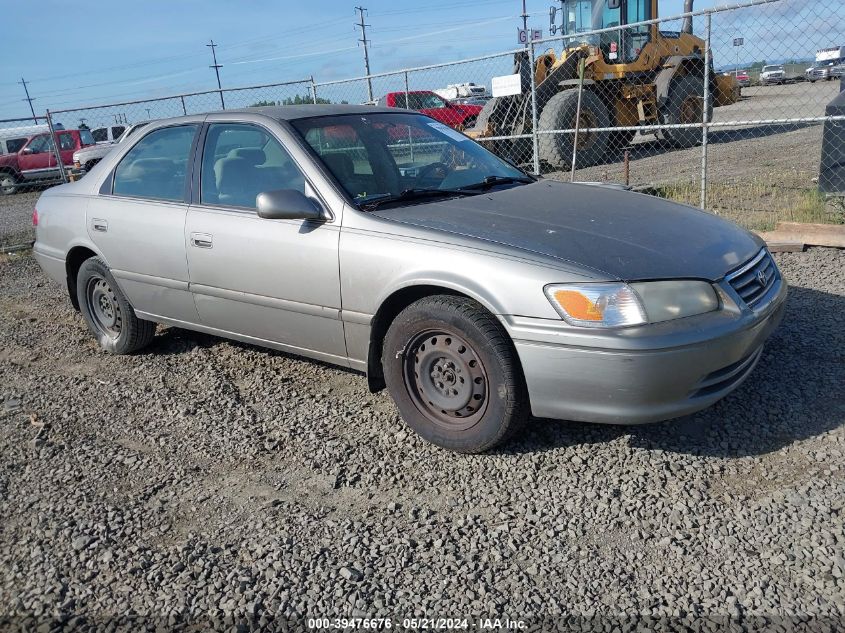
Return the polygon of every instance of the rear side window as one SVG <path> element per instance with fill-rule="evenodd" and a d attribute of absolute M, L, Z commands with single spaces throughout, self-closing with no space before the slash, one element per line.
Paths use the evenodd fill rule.
<path fill-rule="evenodd" d="M 60 150 L 70 150 L 75 148 L 75 141 L 73 137 L 70 133 L 61 133 L 58 135 Z"/>
<path fill-rule="evenodd" d="M 125 126 L 116 126 L 112 127 L 112 139 L 114 140 L 118 139 L 121 134 L 126 130 Z"/>
<path fill-rule="evenodd" d="M 107 128 L 97 128 L 91 132 L 95 142 L 103 142 L 108 140 L 108 132 Z"/>
<path fill-rule="evenodd" d="M 123 157 L 115 170 L 113 185 L 113 195 L 119 195 L 173 201 L 180 201 L 184 200 L 188 167 L 192 144 L 197 129 L 197 125 L 183 125 L 156 130 L 146 135 Z"/>

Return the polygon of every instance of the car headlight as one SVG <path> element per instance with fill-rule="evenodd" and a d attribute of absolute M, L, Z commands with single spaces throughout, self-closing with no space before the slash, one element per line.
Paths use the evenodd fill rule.
<path fill-rule="evenodd" d="M 712 285 L 704 281 L 684 280 L 671 280 L 626 284 L 621 282 L 599 283 L 553 284 L 545 287 L 545 292 L 552 305 L 566 322 L 573 325 L 591 327 L 624 327 L 665 321 L 710 312 L 719 308 L 719 299 Z"/>

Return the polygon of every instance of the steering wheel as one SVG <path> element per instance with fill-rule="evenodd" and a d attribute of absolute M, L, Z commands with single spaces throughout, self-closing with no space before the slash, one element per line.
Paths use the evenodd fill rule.
<path fill-rule="evenodd" d="M 446 177 L 449 172 L 449 168 L 444 162 L 437 161 L 420 168 L 416 177 L 419 179 L 425 178 L 433 176 L 442 179 Z M 438 171 L 441 173 L 434 173 Z"/>

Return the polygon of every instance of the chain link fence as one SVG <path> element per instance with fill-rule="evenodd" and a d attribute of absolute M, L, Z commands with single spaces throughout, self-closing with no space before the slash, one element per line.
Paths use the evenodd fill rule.
<path fill-rule="evenodd" d="M 83 173 L 107 153 L 120 134 L 145 121 L 223 109 L 305 103 L 366 103 L 418 110 L 464 132 L 507 160 L 551 179 L 617 183 L 645 192 L 702 207 L 755 229 L 771 228 L 778 220 L 845 222 L 842 202 L 845 131 L 845 102 L 836 104 L 845 67 L 845 20 L 830 17 L 840 10 L 838 0 L 756 0 L 664 18 L 650 15 L 650 2 L 619 3 L 612 0 L 582 0 L 565 4 L 559 34 L 529 43 L 526 47 L 474 58 L 323 83 L 311 79 L 48 112 L 46 118 L 36 117 L 42 129 L 51 121 L 60 144 L 47 147 L 53 162 L 51 179 L 37 180 L 38 184 L 54 183 L 75 170 Z M 85 148 L 75 166 L 62 143 L 64 129 L 76 143 L 81 132 L 104 144 Z M 438 162 L 437 153 L 409 142 L 404 167 Z M 3 180 L 5 194 L 29 188 L 34 183 L 20 173 Z M 0 121 L 0 129 L 19 128 L 23 139 L 26 121 Z"/>

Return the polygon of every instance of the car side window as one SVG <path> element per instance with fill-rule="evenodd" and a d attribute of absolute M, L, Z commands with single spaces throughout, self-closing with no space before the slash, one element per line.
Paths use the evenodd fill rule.
<path fill-rule="evenodd" d="M 116 126 L 112 127 L 112 139 L 116 141 L 125 130 L 125 126 Z"/>
<path fill-rule="evenodd" d="M 70 150 L 75 148 L 75 142 L 73 136 L 69 133 L 60 133 L 58 136 L 59 142 L 59 146 L 61 150 Z"/>
<path fill-rule="evenodd" d="M 19 151 L 26 143 L 26 138 L 19 138 L 17 139 L 8 139 L 6 142 L 6 149 L 7 153 L 15 153 Z"/>
<path fill-rule="evenodd" d="M 305 177 L 280 142 L 268 131 L 258 126 L 249 124 L 212 123 L 208 129 L 202 158 L 200 200 L 201 204 L 256 208 L 256 196 L 261 192 L 286 189 L 296 190 L 305 193 Z"/>
<path fill-rule="evenodd" d="M 32 153 L 43 153 L 48 151 L 51 149 L 51 145 L 49 142 L 49 137 L 46 135 L 45 135 L 34 138 L 28 147 Z"/>
<path fill-rule="evenodd" d="M 95 142 L 102 142 L 108 140 L 108 132 L 107 128 L 98 128 L 91 131 Z"/>
<path fill-rule="evenodd" d="M 180 201 L 184 199 L 187 171 L 193 140 L 197 129 L 197 125 L 183 125 L 154 130 L 145 136 L 123 156 L 114 173 L 113 194 L 161 200 Z"/>

